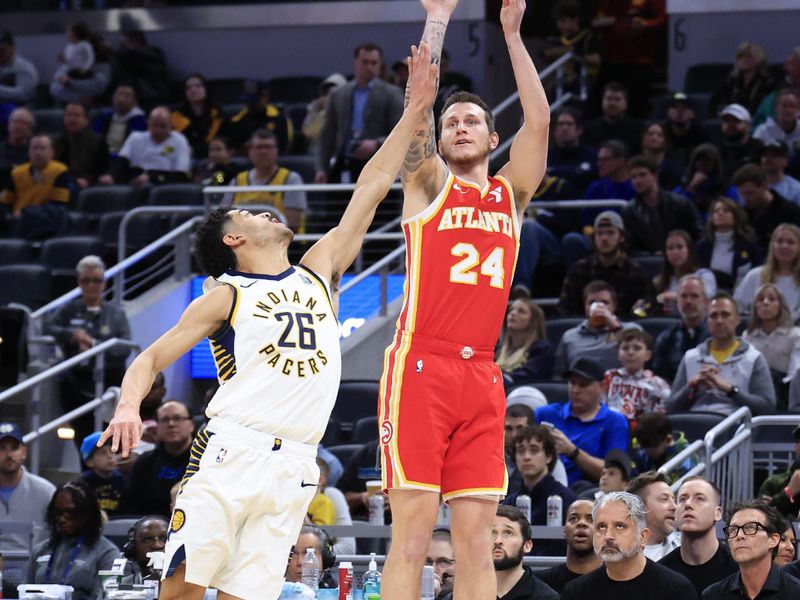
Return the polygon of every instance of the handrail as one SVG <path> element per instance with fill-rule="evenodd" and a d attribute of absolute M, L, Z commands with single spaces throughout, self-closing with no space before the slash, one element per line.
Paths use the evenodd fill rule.
<path fill-rule="evenodd" d="M 734 412 L 719 423 L 711 428 L 704 437 L 703 441 L 706 449 L 712 448 L 716 437 L 727 429 L 732 425 L 744 425 L 749 427 L 752 419 L 751 413 L 749 407 L 741 407 Z"/>
<path fill-rule="evenodd" d="M 620 199 L 587 200 L 579 199 L 574 200 L 562 200 L 554 201 L 550 200 L 544 201 L 532 201 L 529 207 L 534 208 L 586 208 L 611 207 L 618 207 L 622 208 L 628 205 L 630 201 Z"/>
<path fill-rule="evenodd" d="M 132 341 L 119 338 L 111 338 L 81 353 L 47 369 L 37 374 L 5 391 L 0 394 L 0 403 L 49 379 L 56 375 L 73 367 L 88 359 L 103 353 L 112 348 L 119 346 L 128 347 L 132 349 L 140 349 L 139 345 Z"/>
<path fill-rule="evenodd" d="M 566 63 L 577 58 L 574 53 L 570 52 L 563 55 L 542 70 L 539 74 L 539 79 L 544 80 L 560 68 Z M 495 107 L 492 110 L 493 115 L 496 117 L 514 103 L 519 97 L 519 91 L 517 90 Z"/>
<path fill-rule="evenodd" d="M 369 267 L 349 280 L 340 289 L 340 294 L 342 294 L 356 285 L 374 273 L 380 270 L 396 258 L 404 253 L 406 248 L 404 243 L 403 244 Z"/>
<path fill-rule="evenodd" d="M 50 422 L 35 429 L 23 436 L 23 443 L 28 444 L 45 434 L 56 429 L 60 426 L 69 422 L 76 417 L 83 415 L 93 410 L 104 403 L 112 401 L 116 402 L 120 395 L 120 387 L 110 387 L 102 396 L 87 402 L 79 407 L 68 412 Z"/>
<path fill-rule="evenodd" d="M 696 440 L 670 459 L 661 466 L 657 471 L 668 475 L 670 471 L 677 467 L 687 459 L 698 453 L 704 448 L 704 442 L 701 440 Z"/>

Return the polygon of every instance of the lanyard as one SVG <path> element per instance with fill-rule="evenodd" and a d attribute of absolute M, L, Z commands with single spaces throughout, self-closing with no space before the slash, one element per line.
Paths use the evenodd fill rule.
<path fill-rule="evenodd" d="M 67 578 L 74 565 L 75 561 L 81 550 L 84 540 L 82 535 L 73 546 L 69 559 L 62 574 L 59 584 L 64 585 Z M 52 569 L 55 557 L 55 552 L 52 553 L 49 560 L 46 573 L 46 583 L 50 585 L 51 581 Z"/>

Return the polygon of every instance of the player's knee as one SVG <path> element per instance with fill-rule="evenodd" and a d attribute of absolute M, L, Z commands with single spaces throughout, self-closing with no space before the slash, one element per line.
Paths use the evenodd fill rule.
<path fill-rule="evenodd" d="M 431 539 L 430 531 L 418 530 L 408 532 L 402 536 L 402 541 L 395 538 L 393 541 L 392 550 L 396 550 L 402 560 L 407 563 L 412 564 L 422 565 L 426 558 Z"/>

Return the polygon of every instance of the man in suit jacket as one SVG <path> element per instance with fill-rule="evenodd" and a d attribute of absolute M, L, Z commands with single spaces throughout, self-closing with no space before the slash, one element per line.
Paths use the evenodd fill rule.
<path fill-rule="evenodd" d="M 317 173 L 314 182 L 323 183 L 330 181 L 355 181 L 363 167 L 380 146 L 402 115 L 403 109 L 403 94 L 399 88 L 383 81 L 378 77 L 382 62 L 382 51 L 376 44 L 364 43 L 356 47 L 354 53 L 354 79 L 331 92 L 317 155 Z"/>

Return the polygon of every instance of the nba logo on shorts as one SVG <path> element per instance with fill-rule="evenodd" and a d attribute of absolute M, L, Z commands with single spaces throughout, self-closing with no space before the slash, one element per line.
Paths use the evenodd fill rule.
<path fill-rule="evenodd" d="M 418 373 L 422 373 L 423 369 L 423 361 L 420 359 L 419 359 L 416 364 L 416 372 Z"/>
<path fill-rule="evenodd" d="M 387 420 L 382 423 L 380 434 L 380 439 L 383 444 L 388 444 L 392 438 L 393 434 L 393 427 L 390 421 Z"/>
<path fill-rule="evenodd" d="M 227 454 L 227 450 L 223 448 L 221 449 L 220 449 L 216 458 L 216 462 L 218 463 L 222 463 L 225 458 Z"/>

